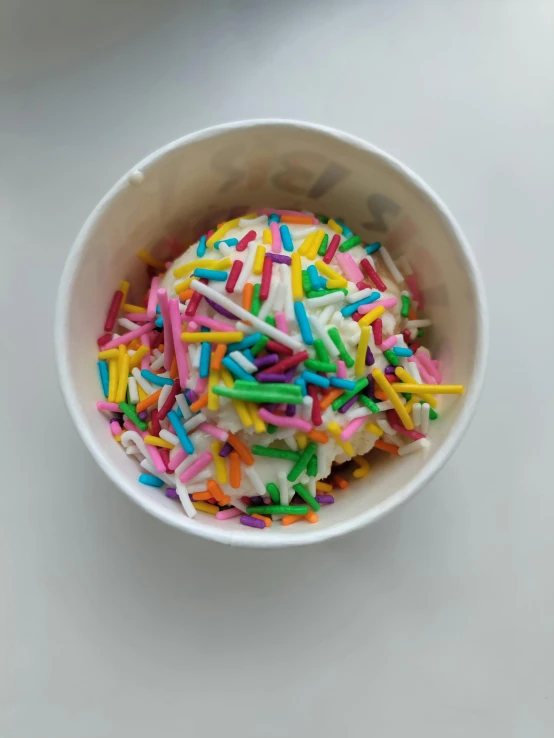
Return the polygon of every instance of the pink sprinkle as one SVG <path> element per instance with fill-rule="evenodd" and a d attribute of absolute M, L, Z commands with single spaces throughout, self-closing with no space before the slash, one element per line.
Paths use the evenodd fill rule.
<path fill-rule="evenodd" d="M 135 424 L 127 418 L 123 423 L 123 427 L 127 430 L 133 431 L 137 433 L 142 437 L 142 433 L 141 432 Z"/>
<path fill-rule="evenodd" d="M 230 508 L 228 509 L 219 511 L 215 516 L 217 520 L 218 519 L 223 520 L 228 519 L 242 515 L 243 513 L 242 511 L 236 508 Z"/>
<path fill-rule="evenodd" d="M 146 313 L 128 313 L 124 315 L 124 319 L 125 318 L 132 321 L 136 323 L 145 323 L 151 320 Z"/>
<path fill-rule="evenodd" d="M 423 298 L 414 275 L 410 274 L 405 277 L 406 284 L 407 284 L 414 300 L 418 303 L 418 308 L 421 309 L 424 307 Z"/>
<path fill-rule="evenodd" d="M 363 315 L 380 306 L 384 307 L 386 309 L 390 309 L 394 307 L 398 302 L 397 298 L 391 297 L 392 298 L 387 298 L 376 301 L 370 304 L 363 305 L 358 308 L 358 311 Z"/>
<path fill-rule="evenodd" d="M 157 292 L 158 302 L 160 306 L 162 318 L 163 318 L 164 328 L 163 334 L 164 338 L 164 365 L 167 371 L 171 368 L 174 355 L 174 345 L 171 327 L 171 321 L 169 311 L 169 302 L 167 292 L 164 288 L 160 288 Z"/>
<path fill-rule="evenodd" d="M 255 239 L 256 235 L 256 230 L 251 230 L 238 242 L 235 248 L 237 252 L 241 252 L 245 250 L 250 242 Z"/>
<path fill-rule="evenodd" d="M 104 401 L 105 402 L 97 402 L 96 405 L 98 410 L 101 411 L 117 412 L 121 412 L 118 404 Z"/>
<path fill-rule="evenodd" d="M 272 253 L 280 253 L 282 249 L 282 241 L 280 233 L 279 224 L 274 221 L 270 223 L 270 229 L 272 236 L 272 243 L 271 245 L 272 249 Z"/>
<path fill-rule="evenodd" d="M 201 315 L 196 314 L 194 317 L 194 322 L 198 325 L 207 327 L 217 331 L 228 332 L 232 332 L 237 330 L 235 326 L 231 326 L 213 318 Z M 188 319 L 184 318 L 184 322 Z"/>
<path fill-rule="evenodd" d="M 179 302 L 176 298 L 169 301 L 169 314 L 174 348 L 178 374 L 181 387 L 185 387 L 189 376 L 187 348 L 181 339 L 181 316 L 179 306 Z"/>
<path fill-rule="evenodd" d="M 346 277 L 348 281 L 355 283 L 363 280 L 364 276 L 350 253 L 336 253 L 336 259 L 343 273 Z"/>
<path fill-rule="evenodd" d="M 312 425 L 308 422 L 300 418 L 296 417 L 279 416 L 271 412 L 264 408 L 258 410 L 258 416 L 266 422 L 279 427 L 286 427 L 295 428 L 301 431 L 308 432 L 312 429 Z"/>
<path fill-rule="evenodd" d="M 122 433 L 122 429 L 118 421 L 114 419 L 113 418 L 110 422 L 110 427 L 111 431 L 114 436 Z"/>
<path fill-rule="evenodd" d="M 337 367 L 337 377 L 339 378 L 346 379 L 347 377 L 346 363 L 342 360 L 338 360 L 336 361 Z"/>
<path fill-rule="evenodd" d="M 176 468 L 187 458 L 188 454 L 182 448 L 176 452 L 172 459 L 169 461 L 168 468 L 171 471 L 175 471 Z"/>
<path fill-rule="evenodd" d="M 340 440 L 344 442 L 348 441 L 354 434 L 367 420 L 369 413 L 368 415 L 354 419 L 347 424 L 340 435 Z"/>
<path fill-rule="evenodd" d="M 208 231 L 206 235 L 207 241 L 215 232 L 216 231 L 212 229 Z"/>
<path fill-rule="evenodd" d="M 396 345 L 398 340 L 396 335 L 393 335 L 387 339 L 382 342 L 379 347 L 383 352 L 390 349 Z"/>
<path fill-rule="evenodd" d="M 427 373 L 432 376 L 435 381 L 431 383 L 440 383 L 441 377 L 428 355 L 422 350 L 418 350 L 416 356 L 416 360 L 418 360 L 420 364 L 422 364 Z"/>
<path fill-rule="evenodd" d="M 154 323 L 149 323 L 129 332 L 124 335 L 114 339 L 104 345 L 102 350 L 108 350 L 131 342 L 135 339 L 148 333 L 154 328 Z"/>
<path fill-rule="evenodd" d="M 414 361 L 418 367 L 421 378 L 424 383 L 429 384 L 434 384 L 435 382 L 434 377 L 429 374 L 417 356 L 409 357 L 409 361 Z"/>
<path fill-rule="evenodd" d="M 198 377 L 194 390 L 198 395 L 202 395 L 207 390 L 208 386 L 208 377 Z"/>
<path fill-rule="evenodd" d="M 147 347 L 148 351 L 142 359 L 141 362 L 141 369 L 149 370 L 150 364 L 150 336 L 144 333 L 141 337 L 141 344 Z"/>
<path fill-rule="evenodd" d="M 180 480 L 185 483 L 190 481 L 212 461 L 212 455 L 210 451 L 206 451 L 200 455 L 196 461 L 191 464 L 191 466 L 186 469 L 180 477 Z"/>
<path fill-rule="evenodd" d="M 266 254 L 263 264 L 260 292 L 259 293 L 260 300 L 266 300 L 268 299 L 271 283 L 273 260 Z"/>
<path fill-rule="evenodd" d="M 274 316 L 276 323 L 277 329 L 284 333 L 288 335 L 289 331 L 286 317 L 285 313 L 281 312 L 277 312 Z"/>
<path fill-rule="evenodd" d="M 161 473 L 166 473 L 166 467 L 164 463 L 157 447 L 146 443 L 146 447 L 151 457 L 153 463 L 157 471 Z M 144 433 L 140 433 L 143 437 L 148 434 Z"/>
<path fill-rule="evenodd" d="M 229 435 L 227 431 L 209 423 L 203 422 L 198 427 L 199 429 L 212 436 L 218 440 L 224 443 L 227 441 Z"/>
<path fill-rule="evenodd" d="M 152 279 L 148 300 L 147 305 L 147 309 L 146 316 L 151 320 L 155 319 L 156 315 L 157 295 L 157 291 L 159 288 L 159 277 L 155 275 Z"/>

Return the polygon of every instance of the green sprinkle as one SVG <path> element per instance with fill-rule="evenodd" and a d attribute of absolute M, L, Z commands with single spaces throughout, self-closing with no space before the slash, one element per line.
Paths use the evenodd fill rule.
<path fill-rule="evenodd" d="M 401 316 L 405 318 L 408 318 L 410 307 L 410 297 L 407 295 L 402 294 L 401 299 Z"/>
<path fill-rule="evenodd" d="M 298 477 L 306 468 L 310 460 L 317 450 L 317 443 L 310 443 L 306 448 L 287 476 L 288 482 L 294 482 Z"/>
<path fill-rule="evenodd" d="M 266 345 L 269 340 L 269 337 L 264 335 L 253 345 L 251 349 L 251 353 L 256 356 L 264 349 Z"/>
<path fill-rule="evenodd" d="M 431 407 L 429 409 L 429 417 L 431 420 L 435 420 L 439 417 L 437 412 Z M 422 401 L 420 404 L 424 404 Z"/>
<path fill-rule="evenodd" d="M 308 298 L 320 297 L 324 296 L 338 292 L 342 292 L 345 296 L 349 292 L 344 288 L 334 288 L 332 289 L 328 289 L 314 290 L 310 289 L 306 294 Z"/>
<path fill-rule="evenodd" d="M 307 472 L 309 476 L 313 477 L 317 476 L 318 470 L 318 468 L 317 455 L 313 455 L 308 463 L 307 468 Z"/>
<path fill-rule="evenodd" d="M 124 402 L 120 402 L 119 406 L 121 410 L 129 419 L 132 422 L 142 431 L 146 431 L 148 428 L 148 424 L 141 420 L 136 412 L 135 406 Z"/>
<path fill-rule="evenodd" d="M 312 290 L 311 283 L 311 281 L 307 270 L 302 270 L 302 285 L 304 293 L 307 294 Z"/>
<path fill-rule="evenodd" d="M 417 331 L 417 337 L 421 338 L 422 337 L 425 335 L 425 332 L 423 328 L 418 328 Z"/>
<path fill-rule="evenodd" d="M 261 288 L 261 284 L 259 283 L 254 286 L 253 295 L 250 312 L 255 316 L 258 316 L 261 307 L 260 292 Z"/>
<path fill-rule="evenodd" d="M 313 510 L 317 512 L 320 508 L 320 504 L 312 495 L 306 487 L 302 483 L 298 483 L 292 486 L 297 493 L 309 506 Z"/>
<path fill-rule="evenodd" d="M 360 394 L 359 399 L 358 397 L 359 402 L 369 409 L 372 413 L 376 414 L 380 412 L 380 411 L 376 403 L 365 395 Z"/>
<path fill-rule="evenodd" d="M 289 514 L 304 515 L 308 514 L 309 510 L 308 506 L 304 505 L 269 505 L 265 506 L 247 506 L 247 514 L 251 515 L 258 514 L 264 515 L 283 514 Z"/>
<path fill-rule="evenodd" d="M 328 246 L 328 234 L 324 234 L 321 244 L 318 250 L 318 255 L 320 256 L 324 256 L 327 250 Z"/>
<path fill-rule="evenodd" d="M 297 462 L 300 457 L 300 453 L 287 449 L 283 449 L 267 447 L 265 446 L 255 445 L 251 447 L 251 452 L 255 455 L 274 458 L 279 458 L 286 459 L 290 461 Z"/>
<path fill-rule="evenodd" d="M 320 361 L 313 359 L 309 359 L 304 362 L 306 368 L 314 372 L 337 372 L 338 367 L 335 363 L 329 362 Z"/>
<path fill-rule="evenodd" d="M 279 505 L 280 501 L 280 494 L 279 489 L 275 483 L 271 482 L 266 485 L 266 489 L 270 497 L 273 504 Z"/>
<path fill-rule="evenodd" d="M 276 323 L 275 319 L 272 315 L 268 315 L 265 320 L 265 322 L 273 327 L 276 327 Z"/>
<path fill-rule="evenodd" d="M 393 351 L 389 349 L 383 352 L 383 356 L 387 359 L 388 363 L 392 365 L 393 366 L 398 366 L 400 362 L 399 363 L 399 359 Z"/>
<path fill-rule="evenodd" d="M 354 360 L 347 351 L 343 343 L 337 328 L 334 326 L 328 330 L 328 334 L 332 341 L 335 345 L 339 352 L 340 358 L 345 362 L 346 366 L 350 368 L 354 365 L 355 361 Z"/>
<path fill-rule="evenodd" d="M 298 385 L 277 383 L 267 383 L 260 386 L 248 381 L 239 379 L 235 381 L 234 387 L 239 390 L 243 390 L 249 393 L 253 391 L 257 393 L 259 389 L 265 389 L 273 391 L 279 390 L 279 394 L 284 397 L 297 398 L 302 398 L 302 390 Z"/>
<path fill-rule="evenodd" d="M 329 218 L 323 215 L 318 215 L 316 216 L 321 223 L 326 224 L 328 223 Z"/>
<path fill-rule="evenodd" d="M 353 248 L 361 243 L 361 238 L 358 236 L 352 236 L 344 242 L 339 246 L 338 250 L 343 253 Z"/>
<path fill-rule="evenodd" d="M 269 434 L 273 434 L 277 432 L 278 428 L 278 427 L 270 423 L 268 423 L 266 427 L 266 429 Z"/>
<path fill-rule="evenodd" d="M 335 412 L 346 403 L 355 396 L 359 394 L 369 383 L 368 379 L 365 377 L 357 381 L 355 387 L 353 390 L 346 392 L 338 398 L 332 403 L 332 408 Z"/>
<path fill-rule="evenodd" d="M 215 394 L 232 399 L 245 400 L 249 402 L 262 403 L 295 404 L 302 404 L 302 396 L 291 396 L 283 394 L 281 390 L 268 390 L 268 385 L 264 385 L 256 383 L 251 383 L 253 390 L 249 391 L 244 390 L 233 387 L 215 386 L 213 390 Z M 288 387 L 285 384 L 281 387 Z M 290 387 L 295 385 L 288 385 Z"/>
<path fill-rule="evenodd" d="M 315 339 L 313 346 L 317 356 L 318 360 L 324 362 L 329 362 L 329 356 L 322 339 Z"/>

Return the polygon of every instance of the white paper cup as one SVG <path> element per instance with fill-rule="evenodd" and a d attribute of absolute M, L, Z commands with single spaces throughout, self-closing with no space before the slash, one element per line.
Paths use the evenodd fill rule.
<path fill-rule="evenodd" d="M 411 497 L 441 468 L 461 439 L 474 412 L 484 378 L 487 340 L 487 318 L 483 287 L 472 252 L 452 215 L 429 187 L 396 160 L 359 139 L 319 126 L 284 120 L 257 120 L 227 124 L 193 133 L 167 145 L 145 158 L 107 193 L 88 218 L 70 252 L 59 288 L 56 327 L 56 348 L 62 390 L 77 429 L 91 453 L 113 482 L 149 513 L 174 526 L 214 541 L 253 547 L 279 547 L 317 542 L 347 533 L 375 520 Z M 146 286 L 143 266 L 136 256 L 140 248 L 158 252 L 164 236 L 177 236 L 188 245 L 215 223 L 251 211 L 259 207 L 306 209 L 342 219 L 367 242 L 381 241 L 396 260 L 404 254 L 412 265 L 425 298 L 425 314 L 434 323 L 426 342 L 440 361 L 445 382 L 466 384 L 466 394 L 448 403 L 431 427 L 429 452 L 389 458 L 377 450 L 371 455 L 372 473 L 336 495 L 336 504 L 322 508 L 318 524 L 299 523 L 284 528 L 278 524 L 262 531 L 241 526 L 237 518 L 221 522 L 203 513 L 189 520 L 178 503 L 167 498 L 158 490 L 139 484 L 137 460 L 128 457 L 110 435 L 106 417 L 96 410 L 96 402 L 101 398 L 96 363 L 97 337 L 101 334 L 109 301 L 122 278 L 130 280 L 137 300 Z"/>

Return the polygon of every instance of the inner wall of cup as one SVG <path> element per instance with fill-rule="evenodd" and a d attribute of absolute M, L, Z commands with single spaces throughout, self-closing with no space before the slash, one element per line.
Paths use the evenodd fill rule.
<path fill-rule="evenodd" d="M 109 300 L 123 277 L 132 281 L 131 297 L 138 301 L 147 285 L 143 266 L 135 254 L 143 247 L 164 259 L 172 258 L 165 236 L 177 237 L 183 246 L 188 246 L 217 222 L 265 207 L 304 209 L 342 219 L 367 242 L 382 241 L 395 259 L 406 256 L 424 293 L 425 316 L 434 322 L 426 342 L 441 361 L 444 381 L 469 384 L 473 371 L 477 324 L 476 303 L 463 255 L 452 232 L 427 197 L 392 166 L 374 154 L 328 134 L 286 125 L 238 128 L 169 149 L 158 158 L 143 165 L 144 182 L 139 186 L 123 181 L 99 211 L 88 230 L 82 255 L 75 271 L 68 328 L 72 372 L 78 386 L 79 403 L 110 464 L 114 465 L 136 488 L 135 493 L 182 516 L 179 506 L 154 490 L 138 485 L 136 460 L 127 458 L 109 436 L 106 419 L 94 408 L 100 396 L 95 357 L 97 336 L 101 334 Z M 377 505 L 406 485 L 445 439 L 464 401 L 442 402 L 441 419 L 431 424 L 433 446 L 426 458 L 420 454 L 394 459 L 382 458 L 375 465 L 370 477 L 354 483 L 348 493 L 337 493 L 341 503 L 325 509 L 318 525 L 332 525 Z M 198 516 L 199 525 L 221 525 L 207 516 Z M 381 451 L 371 455 L 376 461 Z"/>

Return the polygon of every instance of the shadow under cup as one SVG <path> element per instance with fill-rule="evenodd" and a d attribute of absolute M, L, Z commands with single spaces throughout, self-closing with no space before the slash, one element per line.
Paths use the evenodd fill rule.
<path fill-rule="evenodd" d="M 172 524 L 216 540 L 244 545 L 276 546 L 320 540 L 349 531 L 376 518 L 409 497 L 440 468 L 460 438 L 475 407 L 483 375 L 486 331 L 482 290 L 472 255 L 453 219 L 425 184 L 389 157 L 357 139 L 319 127 L 283 121 L 253 121 L 222 126 L 185 137 L 152 154 L 134 169 L 143 173 L 142 183 L 134 185 L 126 175 L 107 195 L 88 219 L 71 253 L 61 285 L 58 318 L 58 356 L 66 400 L 83 438 L 102 467 L 123 490 L 150 512 Z M 429 452 L 390 458 L 378 450 L 370 454 L 371 475 L 336 493 L 336 504 L 321 509 L 318 525 L 299 524 L 285 528 L 276 524 L 264 532 L 245 528 L 237 520 L 219 521 L 204 513 L 189 521 L 178 502 L 167 499 L 160 491 L 138 484 L 139 466 L 111 438 L 106 417 L 96 410 L 96 402 L 101 398 L 96 363 L 96 338 L 102 334 L 106 311 L 114 291 L 123 277 L 131 282 L 131 300 L 141 300 L 147 285 L 144 265 L 135 256 L 142 247 L 164 259 L 173 257 L 164 237 L 175 237 L 184 246 L 192 243 L 217 223 L 263 207 L 303 209 L 341 219 L 366 242 L 381 241 L 395 259 L 406 256 L 424 296 L 423 317 L 431 318 L 433 325 L 423 340 L 441 362 L 442 381 L 467 385 L 464 397 L 440 399 L 438 420 L 431 423 Z"/>

